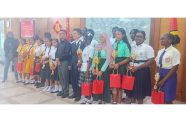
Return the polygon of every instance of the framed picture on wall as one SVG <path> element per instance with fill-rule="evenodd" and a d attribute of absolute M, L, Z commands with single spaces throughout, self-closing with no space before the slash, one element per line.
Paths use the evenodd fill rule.
<path fill-rule="evenodd" d="M 20 23 L 21 29 L 21 37 L 25 38 L 29 37 L 33 37 L 35 32 L 35 24 L 34 20 L 21 20 L 21 25 Z"/>

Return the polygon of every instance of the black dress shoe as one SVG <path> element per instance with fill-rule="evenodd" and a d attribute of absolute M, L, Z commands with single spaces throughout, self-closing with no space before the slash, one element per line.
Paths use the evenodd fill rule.
<path fill-rule="evenodd" d="M 70 99 L 74 99 L 75 97 L 75 95 L 72 95 L 68 97 Z"/>
<path fill-rule="evenodd" d="M 66 98 L 70 96 L 67 94 L 66 95 L 64 94 L 63 93 L 62 98 Z"/>
<path fill-rule="evenodd" d="M 78 102 L 79 100 L 80 102 L 81 97 L 76 97 L 74 101 Z"/>
<path fill-rule="evenodd" d="M 17 80 L 16 83 L 18 83 L 23 82 L 21 80 Z"/>
<path fill-rule="evenodd" d="M 58 93 L 60 91 L 51 91 L 51 93 Z"/>
<path fill-rule="evenodd" d="M 41 83 L 37 82 L 33 85 L 36 86 L 37 86 Z"/>
<path fill-rule="evenodd" d="M 62 96 L 63 94 L 63 92 L 58 92 L 57 96 Z"/>
<path fill-rule="evenodd" d="M 5 80 L 3 80 L 2 83 L 5 83 Z"/>
<path fill-rule="evenodd" d="M 38 84 L 38 86 L 36 88 L 44 87 L 45 85 L 42 83 Z"/>

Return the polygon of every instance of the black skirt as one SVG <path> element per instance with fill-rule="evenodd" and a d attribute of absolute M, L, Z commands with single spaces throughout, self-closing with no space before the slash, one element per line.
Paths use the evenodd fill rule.
<path fill-rule="evenodd" d="M 45 66 L 43 72 L 44 70 L 44 79 L 49 80 L 51 79 L 51 70 L 48 62 L 46 65 L 45 63 Z"/>
<path fill-rule="evenodd" d="M 150 68 L 148 67 L 149 68 L 144 68 L 137 70 L 134 74 L 135 77 L 134 88 L 132 92 L 134 98 L 137 99 L 143 99 L 147 96 L 151 96 L 151 77 Z"/>
<path fill-rule="evenodd" d="M 122 74 L 120 75 L 126 74 L 126 64 L 122 64 L 124 65 L 120 65 L 117 71 L 116 69 L 114 72 L 114 74 L 116 74 L 118 70 L 118 74 Z M 125 57 L 117 57 L 116 56 L 115 61 L 116 64 L 126 59 Z M 113 74 L 113 68 L 110 73 Z"/>

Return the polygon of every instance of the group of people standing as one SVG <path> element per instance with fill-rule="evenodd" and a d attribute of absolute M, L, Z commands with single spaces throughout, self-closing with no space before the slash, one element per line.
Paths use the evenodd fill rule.
<path fill-rule="evenodd" d="M 104 32 L 99 35 L 99 41 L 93 40 L 95 33 L 92 29 L 86 29 L 82 30 L 78 28 L 75 28 L 72 33 L 73 40 L 71 42 L 66 40 L 66 30 L 61 30 L 59 33 L 59 39 L 53 39 L 50 33 L 46 32 L 43 39 L 39 38 L 39 36 L 35 36 L 27 39 L 22 38 L 19 45 L 14 39 L 15 48 L 10 48 L 9 44 L 10 41 L 9 36 L 5 43 L 5 54 L 6 60 L 4 74 L 4 81 L 7 80 L 7 70 L 10 60 L 13 60 L 15 68 L 16 70 L 16 60 L 20 65 L 22 69 L 18 71 L 19 77 L 16 73 L 16 80 L 25 84 L 34 84 L 38 88 L 43 87 L 43 91 L 54 93 L 63 98 L 73 99 L 82 104 L 105 104 L 109 103 L 116 104 L 121 104 L 123 100 L 127 103 L 134 103 L 143 104 L 143 101 L 146 96 L 151 96 L 151 78 L 150 67 L 156 60 L 157 68 L 157 72 L 156 76 L 159 76 L 154 88 L 161 89 L 165 94 L 165 103 L 171 104 L 176 97 L 176 80 L 177 82 L 176 72 L 180 63 L 180 52 L 173 46 L 181 41 L 179 37 L 169 33 L 164 34 L 160 39 L 161 43 L 164 48 L 159 51 L 156 58 L 152 47 L 144 42 L 146 38 L 146 34 L 143 30 L 134 29 L 130 31 L 131 41 L 128 41 L 126 32 L 123 28 L 115 27 L 112 30 L 112 36 L 110 39 L 108 34 Z M 110 82 L 109 75 L 114 72 L 116 72 L 122 76 L 130 72 L 135 78 L 133 90 L 124 90 L 121 88 L 110 88 Z M 94 94 L 90 96 L 83 96 L 81 93 L 83 82 L 92 83 L 93 80 L 98 78 L 104 81 L 103 94 L 100 95 Z M 18 59 L 9 58 L 8 54 L 11 50 L 8 49 L 12 49 L 14 50 L 12 54 L 18 55 Z M 73 94 L 69 97 L 69 84 L 72 83 Z M 123 92 L 127 96 L 123 99 Z M 8 34 L 13 38 L 13 37 L 9 32 Z M 17 53 L 15 50 L 17 44 Z M 97 57 L 100 60 L 97 62 Z"/>

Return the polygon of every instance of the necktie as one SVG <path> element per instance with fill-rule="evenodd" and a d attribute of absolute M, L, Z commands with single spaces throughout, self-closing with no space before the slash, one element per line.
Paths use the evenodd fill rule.
<path fill-rule="evenodd" d="M 160 67 L 162 67 L 163 57 L 166 51 L 164 50 L 162 54 L 160 56 L 159 61 Z"/>

